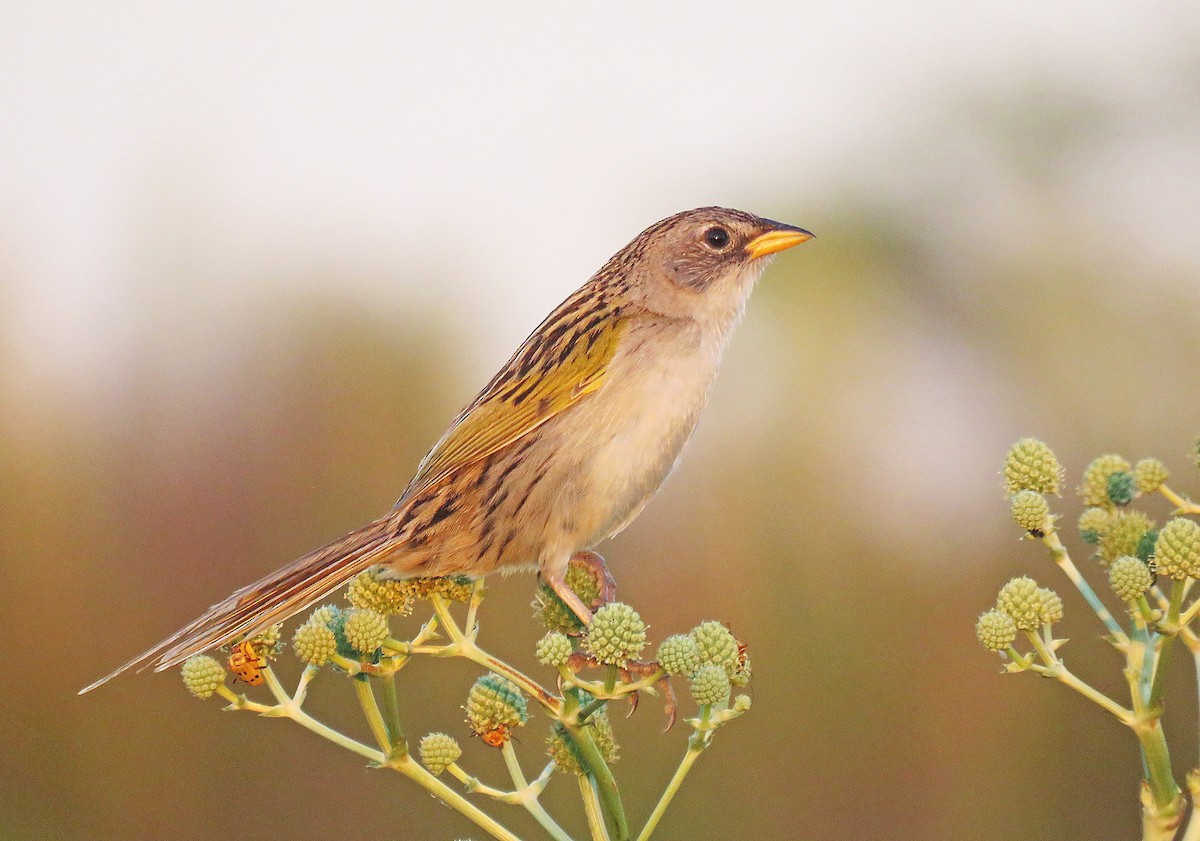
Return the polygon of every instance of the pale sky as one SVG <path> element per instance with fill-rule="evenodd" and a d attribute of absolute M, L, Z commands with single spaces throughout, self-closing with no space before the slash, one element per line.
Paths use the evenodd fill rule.
<path fill-rule="evenodd" d="M 1057 75 L 1127 99 L 1152 86 L 1157 66 L 1195 48 L 1200 19 L 1195 2 L 842 2 L 648 4 L 376 3 L 9 3 L 0 26 L 0 319 L 26 381 L 101 389 L 150 331 L 181 331 L 180 342 L 215 346 L 284 299 L 316 295 L 362 301 L 387 311 L 453 312 L 461 324 L 504 322 L 471 341 L 485 374 L 547 311 L 644 226 L 680 208 L 726 203 L 820 230 L 825 200 L 859 170 L 878 173 L 872 154 L 920 127 L 954 91 L 1008 76 Z"/>

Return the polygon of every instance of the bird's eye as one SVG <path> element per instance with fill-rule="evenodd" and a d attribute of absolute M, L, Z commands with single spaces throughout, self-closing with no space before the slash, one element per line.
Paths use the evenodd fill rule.
<path fill-rule="evenodd" d="M 724 228 L 718 227 L 712 227 L 705 232 L 704 239 L 708 246 L 716 250 L 722 249 L 729 244 L 729 234 Z"/>

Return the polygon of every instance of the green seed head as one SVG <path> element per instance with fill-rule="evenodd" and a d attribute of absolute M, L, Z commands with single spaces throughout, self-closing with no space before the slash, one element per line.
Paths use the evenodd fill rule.
<path fill-rule="evenodd" d="M 1099 507 L 1089 507 L 1084 510 L 1080 516 L 1077 525 L 1082 539 L 1087 543 L 1098 544 L 1108 529 L 1111 515 L 1106 509 Z"/>
<path fill-rule="evenodd" d="M 1061 621 L 1064 615 L 1064 609 L 1061 597 L 1054 590 L 1047 588 L 1038 588 L 1037 595 L 1041 602 L 1041 608 L 1044 622 L 1055 623 Z"/>
<path fill-rule="evenodd" d="M 381 567 L 371 567 L 351 580 L 346 593 L 347 600 L 356 608 L 371 610 L 383 615 L 395 615 L 408 616 L 412 611 L 416 593 L 411 581 L 385 579 L 381 577 Z"/>
<path fill-rule="evenodd" d="M 1169 477 L 1168 470 L 1161 461 L 1151 458 L 1145 458 L 1138 461 L 1134 469 L 1134 476 L 1138 490 L 1144 493 L 1151 493 L 1157 491 L 1166 481 Z"/>
<path fill-rule="evenodd" d="M 1109 475 L 1107 482 L 1107 494 L 1110 501 L 1117 506 L 1126 506 L 1134 499 L 1137 490 L 1133 473 L 1126 471 L 1121 471 Z"/>
<path fill-rule="evenodd" d="M 293 638 L 293 647 L 299 659 L 310 665 L 319 666 L 326 664 L 337 651 L 337 638 L 323 618 L 330 615 L 324 607 L 313 614 L 308 620 L 295 631 Z"/>
<path fill-rule="evenodd" d="M 1011 513 L 1014 520 L 1021 528 L 1028 532 L 1044 533 L 1051 530 L 1049 506 L 1046 499 L 1041 493 L 1031 490 L 1022 490 L 1013 495 L 1011 499 Z"/>
<path fill-rule="evenodd" d="M 534 606 L 541 621 L 548 630 L 556 630 L 565 634 L 577 636 L 584 628 L 584 624 L 573 611 L 554 592 L 544 581 L 539 587 Z M 585 565 L 572 563 L 565 574 L 565 583 L 580 599 L 584 605 L 592 605 L 599 598 L 601 590 L 600 585 L 591 569 Z"/>
<path fill-rule="evenodd" d="M 1001 609 L 991 609 L 980 616 L 975 627 L 976 635 L 982 645 L 989 650 L 997 652 L 1003 651 L 1015 641 L 1017 631 L 1017 627 L 1012 617 Z"/>
<path fill-rule="evenodd" d="M 1029 577 L 1024 576 L 1011 579 L 999 592 L 996 607 L 1008 614 L 1014 621 L 1017 628 L 1021 630 L 1034 630 L 1040 627 L 1044 621 L 1043 606 L 1036 582 Z"/>
<path fill-rule="evenodd" d="M 1176 580 L 1200 577 L 1200 525 L 1189 519 L 1178 517 L 1171 520 L 1160 530 L 1155 546 L 1154 557 L 1158 571 Z"/>
<path fill-rule="evenodd" d="M 705 663 L 698 668 L 690 680 L 690 686 L 691 692 L 697 704 L 702 706 L 722 703 L 728 699 L 731 691 L 731 685 L 727 672 L 721 665 L 714 663 Z"/>
<path fill-rule="evenodd" d="M 737 669 L 738 653 L 737 641 L 729 630 L 717 621 L 705 621 L 690 632 L 697 645 L 701 664 L 715 664 L 723 668 L 728 676 Z"/>
<path fill-rule="evenodd" d="M 1145 563 L 1137 557 L 1127 556 L 1122 556 L 1113 561 L 1109 569 L 1109 583 L 1113 590 L 1119 598 L 1126 602 L 1136 599 L 1148 589 L 1153 582 L 1152 574 Z"/>
<path fill-rule="evenodd" d="M 461 757 L 462 751 L 457 741 L 452 737 L 444 733 L 436 732 L 425 736 L 420 740 L 419 749 L 421 761 L 430 772 L 436 776 L 441 774 L 453 763 Z"/>
<path fill-rule="evenodd" d="M 1116 511 L 1111 514 L 1108 527 L 1099 541 L 1098 554 L 1102 562 L 1110 562 L 1121 556 L 1136 554 L 1139 543 L 1147 533 L 1153 530 L 1153 523 L 1145 514 L 1138 510 L 1126 509 Z"/>
<path fill-rule="evenodd" d="M 596 611 L 586 634 L 587 648 L 598 661 L 605 664 L 624 666 L 631 659 L 637 659 L 647 642 L 647 627 L 633 608 L 623 603 L 612 603 L 603 606 Z"/>
<path fill-rule="evenodd" d="M 390 630 L 386 616 L 373 610 L 357 608 L 353 608 L 347 611 L 342 629 L 347 643 L 352 649 L 362 655 L 372 655 L 390 635 Z"/>
<path fill-rule="evenodd" d="M 561 632 L 550 631 L 536 644 L 535 653 L 538 661 L 545 665 L 556 668 L 567 665 L 573 651 L 573 647 L 569 638 Z"/>
<path fill-rule="evenodd" d="M 1024 490 L 1030 490 L 1045 494 L 1058 494 L 1062 473 L 1062 469 L 1052 450 L 1042 441 L 1032 438 L 1023 438 L 1015 443 L 1008 452 L 1004 467 L 1004 479 L 1008 494 L 1012 495 Z"/>
<path fill-rule="evenodd" d="M 657 660 L 667 674 L 688 677 L 700 666 L 700 653 L 695 638 L 690 634 L 684 635 L 678 634 L 667 637 L 660 645 L 657 652 Z"/>
<path fill-rule="evenodd" d="M 523 725 L 528 717 L 527 702 L 519 687 L 507 678 L 490 672 L 479 678 L 471 688 L 465 708 L 468 723 L 476 734 L 482 736 L 497 733 L 506 734 L 511 728 Z"/>
<path fill-rule="evenodd" d="M 1158 533 L 1156 529 L 1151 528 L 1142 536 L 1137 545 L 1135 553 L 1136 557 L 1145 563 L 1149 563 L 1154 555 L 1155 545 L 1157 541 Z"/>
<path fill-rule="evenodd" d="M 182 679 L 188 691 L 196 697 L 202 699 L 206 699 L 212 696 L 218 688 L 224 685 L 226 674 L 224 666 L 213 657 L 205 655 L 196 655 L 185 661 L 181 669 Z"/>
<path fill-rule="evenodd" d="M 1118 454 L 1107 454 L 1098 457 L 1091 462 L 1085 470 L 1081 484 L 1078 490 L 1085 503 L 1090 506 L 1112 507 L 1113 503 L 1108 495 L 1108 481 L 1110 476 L 1116 473 L 1130 471 L 1130 463 Z"/>

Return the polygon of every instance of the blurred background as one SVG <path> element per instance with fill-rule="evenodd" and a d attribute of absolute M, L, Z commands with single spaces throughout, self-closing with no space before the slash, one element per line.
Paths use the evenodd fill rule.
<path fill-rule="evenodd" d="M 1007 676 L 973 638 L 973 621 L 1009 577 L 1027 572 L 1065 595 L 1068 664 L 1099 687 L 1120 693 L 1119 663 L 1079 596 L 1010 521 L 998 474 L 1007 445 L 1024 434 L 1047 439 L 1068 469 L 1068 487 L 1098 452 L 1163 458 L 1182 492 L 1200 493 L 1200 477 L 1187 456 L 1200 429 L 1200 187 L 1200 7 L 1189 0 L 1076 4 L 847 1 L 835 4 L 445 4 L 214 3 L 195 9 L 147 3 L 9 5 L 0 28 L 0 608 L 6 691 L 0 692 L 0 839 L 325 838 L 336 832 L 407 840 L 483 836 L 412 785 L 288 724 L 229 714 L 188 697 L 176 674 L 127 676 L 81 699 L 76 691 L 249 580 L 387 510 L 445 425 L 543 316 L 643 227 L 682 208 L 726 204 L 811 228 L 819 238 L 776 260 L 752 300 L 687 459 L 635 526 L 600 549 L 657 640 L 712 617 L 751 645 L 754 706 L 701 760 L 659 829 L 663 838 L 1115 838 L 1136 834 L 1139 763 L 1133 737 L 1096 707 L 1034 676 Z M 625 759 L 615 767 L 635 823 L 645 818 L 683 751 L 686 727 L 665 734 L 653 701 L 617 725 Z M 444 729 L 469 743 L 459 707 L 476 672 L 460 663 L 415 664 L 401 686 L 410 733 Z M 533 669 L 532 575 L 495 580 L 483 617 L 485 646 Z M 1166 721 L 1179 772 L 1197 765 L 1195 673 L 1178 663 Z M 361 726 L 342 680 L 316 685 L 312 708 L 347 729 Z M 503 778 L 498 756 L 470 742 L 469 769 L 494 783 Z M 545 721 L 534 719 L 519 746 L 533 772 Z M 560 779 L 547 794 L 552 810 L 574 809 L 574 784 Z M 1078 563 L 1104 585 L 1087 547 L 1071 538 Z M 1071 491 L 1054 505 L 1070 525 L 1081 508 Z M 523 812 L 499 817 L 524 833 Z"/>

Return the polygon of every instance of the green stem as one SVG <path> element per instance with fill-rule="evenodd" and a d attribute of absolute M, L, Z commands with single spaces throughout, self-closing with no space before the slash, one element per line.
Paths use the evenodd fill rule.
<path fill-rule="evenodd" d="M 695 761 L 711 742 L 712 731 L 704 732 L 698 730 L 689 738 L 688 748 L 669 784 L 663 793 L 638 837 L 636 841 L 646 841 L 650 838 L 674 796 L 678 791 Z"/>
<path fill-rule="evenodd" d="M 612 820 L 616 833 L 616 841 L 628 841 L 629 831 L 623 805 L 616 782 L 595 741 L 589 727 L 582 727 L 576 724 L 566 724 L 566 733 L 574 744 L 582 764 L 594 781 L 597 793 L 606 815 Z"/>
<path fill-rule="evenodd" d="M 408 755 L 408 754 L 391 757 L 385 764 L 422 786 L 434 796 L 472 821 L 482 829 L 501 841 L 521 841 L 521 839 L 444 783 Z"/>
<path fill-rule="evenodd" d="M 358 698 L 369 726 L 377 742 L 385 753 L 390 752 L 392 744 L 387 729 L 368 679 L 353 678 Z"/>
<path fill-rule="evenodd" d="M 405 742 L 400 721 L 399 708 L 395 678 L 394 674 L 387 677 L 378 679 L 382 682 L 388 739 L 393 750 Z"/>
<path fill-rule="evenodd" d="M 1151 718 L 1140 721 L 1134 729 L 1139 740 L 1146 765 L 1148 783 L 1159 815 L 1165 815 L 1182 807 L 1181 791 L 1173 777 L 1168 747 L 1159 717 L 1156 715 Z"/>
<path fill-rule="evenodd" d="M 277 717 L 290 718 L 301 726 L 320 736 L 368 759 L 377 764 L 382 764 L 385 759 L 385 755 L 327 726 L 308 715 L 283 688 L 271 669 L 267 668 L 264 673 L 268 687 L 279 703 L 277 706 L 262 714 L 267 717 Z"/>
<path fill-rule="evenodd" d="M 1104 624 L 1115 641 L 1120 645 L 1128 644 L 1128 639 L 1123 630 L 1074 565 L 1056 530 L 1043 535 L 1042 542 L 1050 551 L 1055 561 L 1084 597 L 1089 605 Z"/>
<path fill-rule="evenodd" d="M 557 822 L 547 813 L 538 800 L 540 789 L 533 789 L 527 782 L 513 748 L 511 740 L 504 742 L 502 749 L 502 753 L 514 785 L 517 790 L 523 793 L 522 804 L 555 841 L 573 841 Z"/>
<path fill-rule="evenodd" d="M 603 816 L 593 780 L 589 777 L 580 774 L 577 778 L 590 832 L 594 841 L 611 841 Z"/>
<path fill-rule="evenodd" d="M 1170 652 L 1178 635 L 1180 610 L 1185 590 L 1181 582 L 1175 579 L 1172 584 L 1171 598 L 1165 623 L 1168 632 L 1162 638 L 1155 656 L 1156 666 L 1147 705 L 1152 710 L 1156 710 L 1160 706 Z"/>
<path fill-rule="evenodd" d="M 1200 513 L 1200 506 L 1177 494 L 1164 484 L 1159 487 L 1159 492 L 1174 504 L 1177 508 L 1176 514 L 1195 514 Z"/>

